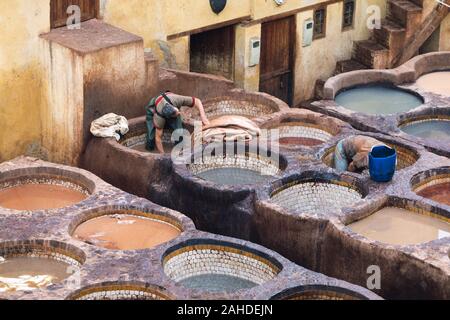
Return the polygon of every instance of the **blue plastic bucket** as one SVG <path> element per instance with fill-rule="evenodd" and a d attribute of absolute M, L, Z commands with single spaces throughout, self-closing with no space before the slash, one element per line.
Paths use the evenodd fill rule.
<path fill-rule="evenodd" d="M 369 153 L 369 167 L 370 171 L 371 179 L 377 182 L 387 182 L 391 181 L 395 173 L 397 162 L 397 155 L 396 150 L 385 146 L 377 146 L 372 149 L 372 152 Z"/>

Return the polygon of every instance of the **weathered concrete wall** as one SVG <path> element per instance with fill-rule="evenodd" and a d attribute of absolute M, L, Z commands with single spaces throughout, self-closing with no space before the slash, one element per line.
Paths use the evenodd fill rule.
<path fill-rule="evenodd" d="M 83 112 L 83 63 L 82 58 L 69 49 L 56 43 L 47 41 L 42 39 L 43 55 L 43 62 L 46 72 L 44 79 L 50 79 L 46 91 L 48 103 L 43 107 L 41 112 L 42 132 L 42 142 L 43 146 L 48 153 L 48 159 L 54 162 L 71 163 L 68 159 L 73 159 L 77 157 L 76 151 L 81 149 L 82 136 L 80 129 Z"/>
<path fill-rule="evenodd" d="M 39 114 L 42 106 L 46 104 L 41 88 L 45 87 L 44 70 L 40 62 L 39 53 L 39 34 L 49 30 L 50 25 L 48 0 L 38 0 L 34 1 L 22 0 L 0 1 L 0 95 L 1 99 L 0 114 L 0 162 L 25 153 L 36 155 L 40 155 L 40 139 L 41 135 Z"/>

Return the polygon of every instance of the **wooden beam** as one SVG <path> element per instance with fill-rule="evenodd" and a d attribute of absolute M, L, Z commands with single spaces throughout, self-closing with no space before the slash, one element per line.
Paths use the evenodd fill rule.
<path fill-rule="evenodd" d="M 167 38 L 168 41 L 178 38 L 208 31 L 225 27 L 232 25 L 238 24 L 251 19 L 251 16 L 244 16 L 242 17 L 215 24 L 182 32 L 174 34 L 168 35 Z"/>

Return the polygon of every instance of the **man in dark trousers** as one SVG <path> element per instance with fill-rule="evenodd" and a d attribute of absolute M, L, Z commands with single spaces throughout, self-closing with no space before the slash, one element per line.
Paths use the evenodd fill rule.
<path fill-rule="evenodd" d="M 196 107 L 199 111 L 203 125 L 208 125 L 209 121 L 206 116 L 202 102 L 197 98 L 179 95 L 169 92 L 165 92 L 154 98 L 150 102 L 146 107 L 147 140 L 146 145 L 146 149 L 153 152 L 156 148 L 160 153 L 164 153 L 164 149 L 162 139 L 165 127 L 173 130 L 182 129 L 183 125 L 180 109 L 182 107 Z M 180 143 L 182 141 L 178 141 L 176 144 Z"/>

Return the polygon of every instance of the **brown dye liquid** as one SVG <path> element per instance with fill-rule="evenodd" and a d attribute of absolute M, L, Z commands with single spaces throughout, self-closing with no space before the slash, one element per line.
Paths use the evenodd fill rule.
<path fill-rule="evenodd" d="M 176 228 L 166 223 L 144 218 L 128 215 L 111 215 L 97 218 L 88 221 L 80 225 L 74 232 L 74 237 L 82 241 L 101 247 L 112 250 L 137 250 L 151 248 L 174 239 L 178 237 L 181 232 Z"/>
<path fill-rule="evenodd" d="M 78 191 L 61 186 L 44 184 L 26 184 L 10 188 L 0 190 L 0 207 L 17 210 L 35 210 L 54 209 L 66 207 L 80 202 L 86 199 L 86 195 Z"/>
<path fill-rule="evenodd" d="M 450 183 L 441 183 L 443 184 L 439 184 L 428 187 L 417 193 L 418 195 L 432 200 L 441 203 L 445 204 L 450 206 Z"/>
<path fill-rule="evenodd" d="M 399 245 L 408 245 L 424 243 L 446 237 L 450 237 L 450 224 L 442 220 L 402 209 L 398 208 L 389 207 L 381 210 L 368 217 L 349 226 L 353 231 L 370 239 L 390 244 Z"/>
<path fill-rule="evenodd" d="M 312 146 L 316 146 L 324 143 L 322 142 L 324 141 L 316 140 L 318 139 L 299 137 L 287 137 L 283 138 L 279 139 L 280 144 L 289 145 L 295 145 Z"/>
<path fill-rule="evenodd" d="M 444 71 L 440 72 L 435 72 L 427 74 L 419 78 L 417 82 L 418 87 L 424 90 L 442 95 L 450 96 L 450 71 Z"/>
<path fill-rule="evenodd" d="M 19 257 L 15 257 L 13 258 L 7 259 L 3 262 L 0 262 L 0 292 L 9 291 L 19 291 L 30 290 L 47 287 L 48 286 L 62 281 L 73 274 L 75 270 L 65 263 L 51 259 L 43 258 Z"/>

